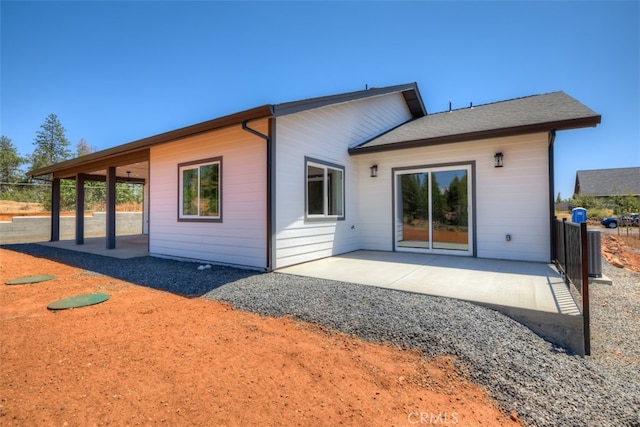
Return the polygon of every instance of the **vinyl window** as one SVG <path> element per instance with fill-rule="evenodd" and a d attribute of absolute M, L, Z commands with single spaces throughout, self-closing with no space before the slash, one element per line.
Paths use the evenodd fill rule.
<path fill-rule="evenodd" d="M 344 189 L 345 187 L 344 176 L 345 167 L 313 160 L 307 159 L 305 164 L 306 178 L 306 196 L 305 213 L 307 218 L 314 219 L 332 218 L 339 219 L 344 219 Z"/>
<path fill-rule="evenodd" d="M 221 221 L 221 182 L 222 158 L 216 158 L 193 162 L 178 165 L 179 173 L 179 212 L 178 219 L 182 221 L 187 221 L 192 220 L 217 221 Z"/>

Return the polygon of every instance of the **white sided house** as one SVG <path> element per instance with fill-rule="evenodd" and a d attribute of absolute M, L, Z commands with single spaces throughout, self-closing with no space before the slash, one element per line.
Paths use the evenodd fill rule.
<path fill-rule="evenodd" d="M 154 256 L 203 261 L 270 270 L 362 249 L 547 262 L 551 259 L 553 204 L 553 148 L 556 131 L 597 126 L 601 116 L 560 91 L 428 115 L 416 84 L 406 84 L 280 104 L 262 106 L 77 158 L 31 172 L 32 177 L 53 173 L 53 215 L 51 240 L 59 240 L 59 179 L 75 179 L 80 201 L 85 180 L 107 180 L 107 248 L 115 248 L 115 182 L 133 180 L 145 187 L 145 231 L 149 236 L 149 254 Z M 83 219 L 76 220 L 76 243 L 83 244 Z"/>

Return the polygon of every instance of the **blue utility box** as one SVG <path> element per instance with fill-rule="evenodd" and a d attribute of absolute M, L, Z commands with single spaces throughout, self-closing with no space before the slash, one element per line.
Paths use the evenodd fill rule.
<path fill-rule="evenodd" d="M 587 222 L 587 210 L 584 208 L 579 207 L 577 208 L 572 209 L 572 222 L 575 223 L 580 223 Z"/>

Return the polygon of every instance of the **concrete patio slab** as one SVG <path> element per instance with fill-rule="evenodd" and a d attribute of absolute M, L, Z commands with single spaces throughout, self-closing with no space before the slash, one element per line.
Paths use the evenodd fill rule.
<path fill-rule="evenodd" d="M 279 273 L 292 274 L 348 282 L 464 300 L 485 305 L 500 306 L 559 314 L 579 315 L 580 311 L 567 288 L 562 277 L 552 264 L 411 253 L 371 251 L 358 251 L 346 254 L 279 269 Z"/>
<path fill-rule="evenodd" d="M 138 257 L 148 256 L 148 235 L 137 234 L 139 235 L 126 235 L 116 236 L 116 248 L 112 249 L 106 249 L 106 237 L 85 238 L 83 245 L 77 245 L 74 240 L 63 240 L 55 242 L 40 242 L 39 244 L 51 247 L 104 256 L 121 259 L 126 259 Z"/>

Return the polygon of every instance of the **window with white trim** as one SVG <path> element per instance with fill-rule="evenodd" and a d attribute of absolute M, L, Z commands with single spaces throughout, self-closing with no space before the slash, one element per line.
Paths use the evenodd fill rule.
<path fill-rule="evenodd" d="M 344 189 L 345 187 L 344 176 L 345 167 L 310 159 L 306 159 L 305 165 L 306 175 L 306 195 L 305 214 L 307 218 L 314 219 L 332 218 L 337 219 L 344 219 Z"/>
<path fill-rule="evenodd" d="M 178 219 L 182 221 L 221 221 L 221 181 L 222 157 L 210 159 L 180 164 L 178 165 L 179 173 L 179 198 Z"/>

